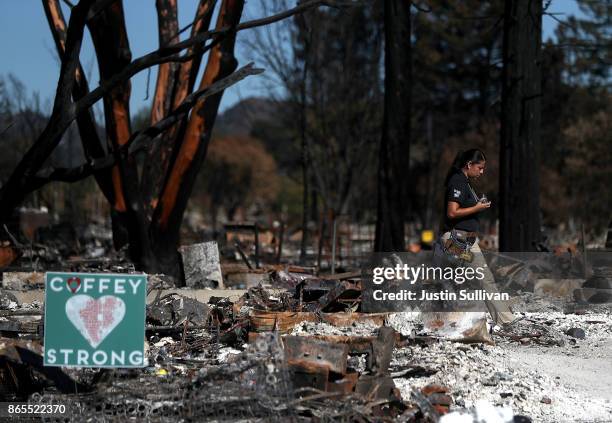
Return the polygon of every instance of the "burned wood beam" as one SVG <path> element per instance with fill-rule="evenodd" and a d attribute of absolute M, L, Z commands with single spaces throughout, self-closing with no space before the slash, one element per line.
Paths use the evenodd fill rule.
<path fill-rule="evenodd" d="M 303 363 L 326 367 L 331 371 L 342 375 L 346 374 L 347 366 L 347 358 L 349 351 L 349 346 L 346 344 L 330 343 L 312 339 L 307 337 L 293 336 L 287 336 L 283 338 L 285 350 L 285 357 L 288 364 L 299 365 Z"/>
<path fill-rule="evenodd" d="M 323 311 L 348 291 L 352 291 L 357 294 L 360 290 L 359 286 L 348 281 L 344 281 L 326 281 L 325 285 L 332 285 L 328 288 L 324 290 L 328 291 L 317 300 L 317 301 L 307 305 L 308 311 Z M 308 284 L 305 284 L 304 291 L 306 291 Z M 319 284 L 320 284 L 325 281 L 320 281 Z"/>
<path fill-rule="evenodd" d="M 253 270 L 254 269 L 252 265 L 250 263 L 246 255 L 238 242 L 237 241 L 234 245 L 243 261 L 247 266 L 249 270 Z"/>
<path fill-rule="evenodd" d="M 42 310 L 0 310 L 0 317 L 21 316 L 40 316 L 44 313 L 43 312 Z"/>
<path fill-rule="evenodd" d="M 22 394 L 28 395 L 34 392 L 39 392 L 41 387 L 31 378 L 31 370 L 33 369 L 43 375 L 47 382 L 53 385 L 62 393 L 68 393 L 87 392 L 87 387 L 77 382 L 57 367 L 47 367 L 43 365 L 42 348 L 38 342 L 21 340 L 6 338 L 0 338 L 0 368 L 9 367 L 13 373 L 20 376 L 16 381 L 18 391 Z"/>
<path fill-rule="evenodd" d="M 395 342 L 395 330 L 389 327 L 381 327 L 377 339 L 372 342 L 372 353 L 369 362 L 369 368 L 378 375 L 389 375 L 389 367 Z"/>

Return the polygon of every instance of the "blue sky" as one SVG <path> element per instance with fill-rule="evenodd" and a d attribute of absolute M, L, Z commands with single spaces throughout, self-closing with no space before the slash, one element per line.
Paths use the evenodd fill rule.
<path fill-rule="evenodd" d="M 0 15 L 0 50 L 4 58 L 0 63 L 0 75 L 14 74 L 24 83 L 30 92 L 38 92 L 44 105 L 50 108 L 56 85 L 59 71 L 59 66 L 41 2 L 37 0 L 4 0 L 3 9 Z M 157 19 L 153 0 L 124 0 L 124 5 L 131 50 L 133 59 L 157 49 Z M 259 76 L 253 76 L 226 90 L 221 106 L 222 110 L 251 95 L 263 95 L 260 86 Z M 94 87 L 98 80 L 97 65 L 95 61 L 95 54 L 87 31 L 81 54 L 81 61 L 90 79 L 90 86 Z M 132 95 L 131 102 L 132 114 L 151 102 L 145 100 L 147 71 L 132 77 Z M 179 24 L 182 28 L 193 20 L 198 0 L 179 0 Z M 580 13 L 574 0 L 554 0 L 548 11 L 568 15 Z M 558 23 L 546 15 L 543 22 L 544 39 L 551 37 Z M 260 17 L 257 2 L 247 0 L 245 15 L 249 18 Z M 246 64 L 246 55 L 238 46 L 237 57 L 241 65 Z M 153 95 L 156 73 L 152 68 L 149 96 Z M 238 37 L 248 37 L 248 30 L 239 33 Z M 558 15 L 558 19 L 564 19 L 564 15 Z M 66 20 L 69 12 L 64 10 Z"/>

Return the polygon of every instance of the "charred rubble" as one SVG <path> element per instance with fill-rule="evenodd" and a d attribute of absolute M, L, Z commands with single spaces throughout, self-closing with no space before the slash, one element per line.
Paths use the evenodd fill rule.
<path fill-rule="evenodd" d="M 34 272 L 19 272 L 13 267 L 4 268 L 0 298 L 0 396 L 2 400 L 70 404 L 69 421 L 123 421 L 130 418 L 146 418 L 152 421 L 200 421 L 208 419 L 239 421 L 370 421 L 451 422 L 467 415 L 475 420 L 494 415 L 500 421 L 557 421 L 571 414 L 569 406 L 550 413 L 545 410 L 569 399 L 585 402 L 542 374 L 512 365 L 507 359 L 522 348 L 537 348 L 568 353 L 578 348 L 591 349 L 612 339 L 609 275 L 595 270 L 588 279 L 550 283 L 537 276 L 550 263 L 528 260 L 520 261 L 497 257 L 502 262 L 495 275 L 505 284 L 520 289 L 513 308 L 522 319 L 510 328 L 496 327 L 482 315 L 470 321 L 470 327 L 458 330 L 453 317 L 414 312 L 364 313 L 361 308 L 363 281 L 360 271 L 318 276 L 312 268 L 287 265 L 263 265 L 253 269 L 243 262 L 220 262 L 214 255 L 205 265 L 205 277 L 198 279 L 195 267 L 188 272 L 195 284 L 178 289 L 175 281 L 162 275 L 149 275 L 145 347 L 147 366 L 142 369 L 106 369 L 52 368 L 42 366 L 44 305 L 35 295 L 43 289 L 43 265 Z M 62 258 L 60 264 L 74 271 L 135 272 L 120 254 L 111 258 Z M 582 405 L 602 407 L 599 416 L 612 416 L 612 405 L 595 403 Z M 210 253 L 185 248 L 202 263 Z"/>

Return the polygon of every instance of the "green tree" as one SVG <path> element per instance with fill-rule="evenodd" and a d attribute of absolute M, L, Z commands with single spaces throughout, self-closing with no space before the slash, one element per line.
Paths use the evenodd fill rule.
<path fill-rule="evenodd" d="M 586 85 L 597 87 L 609 85 L 610 81 L 610 63 L 612 63 L 612 50 L 611 46 L 612 40 L 612 2 L 608 1 L 576 0 L 583 17 L 570 16 L 567 20 L 559 23 L 556 32 L 559 47 L 563 48 L 567 65 L 565 71 L 568 82 L 572 85 Z"/>
<path fill-rule="evenodd" d="M 611 217 L 610 204 L 612 204 L 612 165 L 612 148 L 610 148 L 610 135 L 612 131 L 612 101 L 607 108 L 591 116 L 581 118 L 564 129 L 563 135 L 567 153 L 564 160 L 565 168 L 565 174 L 569 195 L 565 198 L 570 202 L 573 214 L 583 222 L 588 222 L 590 228 L 597 232 L 606 228 Z"/>

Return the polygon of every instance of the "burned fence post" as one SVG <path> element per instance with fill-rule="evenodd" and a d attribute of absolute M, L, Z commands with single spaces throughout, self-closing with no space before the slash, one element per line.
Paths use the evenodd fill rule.
<path fill-rule="evenodd" d="M 211 241 L 178 248 L 182 258 L 186 286 L 193 288 L 224 288 L 220 264 L 218 245 L 215 241 Z"/>

